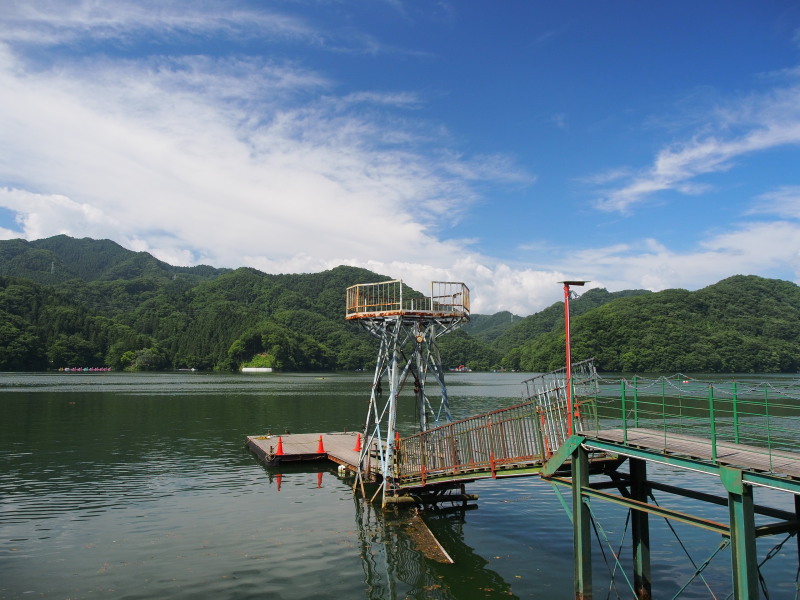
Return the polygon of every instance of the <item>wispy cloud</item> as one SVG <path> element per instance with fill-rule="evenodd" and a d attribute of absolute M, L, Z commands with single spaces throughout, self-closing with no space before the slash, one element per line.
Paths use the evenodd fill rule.
<path fill-rule="evenodd" d="M 593 274 L 594 283 L 614 289 L 641 288 L 656 291 L 678 287 L 691 289 L 704 286 L 728 275 L 758 273 L 768 277 L 773 272 L 793 271 L 796 279 L 800 279 L 800 223 L 783 221 L 740 223 L 724 233 L 707 231 L 706 238 L 695 247 L 683 252 L 677 252 L 653 238 L 602 248 L 587 249 L 576 253 L 573 262 Z"/>
<path fill-rule="evenodd" d="M 414 116 L 424 101 L 416 93 L 361 90 L 338 94 L 336 82 L 294 63 L 240 55 L 141 55 L 130 53 L 122 60 L 104 54 L 50 54 L 51 63 L 28 68 L 23 33 L 13 40 L 13 28 L 51 32 L 50 42 L 110 36 L 133 39 L 141 29 L 180 34 L 229 35 L 238 28 L 252 28 L 276 18 L 271 30 L 312 37 L 310 28 L 295 20 L 233 11 L 220 22 L 197 9 L 181 15 L 158 9 L 154 15 L 136 4 L 114 4 L 121 12 L 107 12 L 107 4 L 77 3 L 58 18 L 17 3 L 0 31 L 7 41 L 0 51 L 0 205 L 16 212 L 22 235 L 30 240 L 60 233 L 112 239 L 179 265 L 206 262 L 221 266 L 249 265 L 272 272 L 317 271 L 343 263 L 384 265 L 383 271 L 418 282 L 429 272 L 456 274 L 430 263 L 456 265 L 469 254 L 461 241 L 440 241 L 436 231 L 447 228 L 478 197 L 471 185 L 489 180 L 518 184 L 534 179 L 502 156 L 464 157 L 450 149 L 448 132 Z"/>
<path fill-rule="evenodd" d="M 783 218 L 796 219 L 800 219 L 800 186 L 782 186 L 775 190 L 763 194 L 759 196 L 753 208 L 751 209 L 750 214 L 759 214 L 776 215 Z"/>
<path fill-rule="evenodd" d="M 234 4 L 228 4 L 225 11 L 213 10 L 208 2 L 200 1 L 178 5 L 173 2 L 161 2 L 149 0 L 130 2 L 111 0 L 104 2 L 82 0 L 53 3 L 22 0 L 8 0 L 3 7 L 4 14 L 0 24 L 0 39 L 38 45 L 66 44 L 76 41 L 107 40 L 112 39 L 124 41 L 143 33 L 153 36 L 205 36 L 211 34 L 231 37 L 277 36 L 281 38 L 312 40 L 319 38 L 321 34 L 302 20 L 284 14 L 262 10 L 254 11 L 239 8 Z"/>
<path fill-rule="evenodd" d="M 793 85 L 758 96 L 753 96 L 735 104 L 718 108 L 708 116 L 708 123 L 704 131 L 684 141 L 671 144 L 656 155 L 651 166 L 638 172 L 634 172 L 624 179 L 622 185 L 605 188 L 595 204 L 600 210 L 625 212 L 659 192 L 674 191 L 688 195 L 701 194 L 712 187 L 700 179 L 704 175 L 726 171 L 735 166 L 736 162 L 750 155 L 783 146 L 800 144 L 800 86 Z M 602 183 L 602 173 L 596 180 Z M 608 183 L 614 179 L 607 177 Z"/>
<path fill-rule="evenodd" d="M 566 113 L 556 113 L 550 117 L 549 121 L 557 128 L 565 131 L 569 131 L 569 125 L 568 118 Z"/>

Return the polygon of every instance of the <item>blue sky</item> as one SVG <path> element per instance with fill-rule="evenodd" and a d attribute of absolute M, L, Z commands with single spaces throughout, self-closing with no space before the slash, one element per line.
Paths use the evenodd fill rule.
<path fill-rule="evenodd" d="M 582 278 L 610 290 L 700 288 L 739 272 L 800 282 L 800 2 L 601 2 L 336 0 L 230 1 L 4 1 L 0 20 L 0 238 L 38 239 L 58 234 L 109 239 L 177 265 L 251 266 L 267 272 L 316 272 L 341 264 L 365 267 L 424 289 L 430 280 L 464 281 L 472 290 L 473 312 L 530 314 L 561 298 L 560 280 Z"/>

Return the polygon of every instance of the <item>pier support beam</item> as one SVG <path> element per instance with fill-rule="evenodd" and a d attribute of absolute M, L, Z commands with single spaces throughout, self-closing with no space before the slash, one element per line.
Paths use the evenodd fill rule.
<path fill-rule="evenodd" d="M 633 584 L 637 600 L 651 600 L 651 569 L 650 554 L 649 513 L 639 510 L 632 510 L 631 516 L 633 556 Z M 649 488 L 647 481 L 646 461 L 636 458 L 629 458 L 631 485 L 631 495 L 633 500 L 647 504 Z"/>
<path fill-rule="evenodd" d="M 757 563 L 754 506 L 752 486 L 743 482 L 741 470 L 727 467 L 720 467 L 720 478 L 728 493 L 728 501 L 730 524 L 732 569 L 733 573 L 734 598 L 738 600 L 745 600 L 751 598 L 758 598 L 759 594 L 758 583 L 758 567 Z"/>
<path fill-rule="evenodd" d="M 576 600 L 590 600 L 592 596 L 591 536 L 591 517 L 588 505 L 589 498 L 583 496 L 583 489 L 589 488 L 589 470 L 588 451 L 580 445 L 572 453 L 571 473 L 572 477 L 573 546 L 574 560 L 574 586 Z"/>
<path fill-rule="evenodd" d="M 794 497 L 795 517 L 797 522 L 800 523 L 800 495 L 795 494 Z M 798 567 L 800 570 L 800 533 L 799 531 L 797 536 L 796 534 L 796 539 L 798 555 Z"/>

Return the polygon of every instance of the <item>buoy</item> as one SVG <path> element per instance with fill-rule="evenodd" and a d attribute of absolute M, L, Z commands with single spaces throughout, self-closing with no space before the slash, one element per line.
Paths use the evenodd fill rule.
<path fill-rule="evenodd" d="M 353 449 L 354 452 L 360 452 L 361 450 L 361 435 L 362 434 L 358 433 L 355 447 Z"/>
<path fill-rule="evenodd" d="M 323 454 L 321 453 L 325 453 L 325 449 L 324 449 L 322 436 L 320 434 L 317 452 Z"/>
<path fill-rule="evenodd" d="M 283 447 L 282 442 L 282 437 L 279 436 L 276 454 L 274 455 L 279 456 L 284 455 Z"/>

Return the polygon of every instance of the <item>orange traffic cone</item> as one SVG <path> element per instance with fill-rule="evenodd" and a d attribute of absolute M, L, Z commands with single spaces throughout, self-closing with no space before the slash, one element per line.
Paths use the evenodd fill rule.
<path fill-rule="evenodd" d="M 282 479 L 282 474 L 279 473 L 275 475 L 275 477 L 277 484 L 277 491 L 279 492 L 281 491 Z"/>
<path fill-rule="evenodd" d="M 395 446 L 398 447 L 399 447 L 400 443 L 400 436 L 399 432 L 396 432 L 395 435 Z"/>
<path fill-rule="evenodd" d="M 353 449 L 354 452 L 360 452 L 361 450 L 361 435 L 362 434 L 358 433 L 355 447 Z"/>
<path fill-rule="evenodd" d="M 320 453 L 325 453 L 325 449 L 324 449 L 322 436 L 320 435 L 317 452 Z"/>
<path fill-rule="evenodd" d="M 322 486 L 322 482 L 323 472 L 319 471 L 317 475 L 317 484 L 318 488 L 321 488 Z"/>
<path fill-rule="evenodd" d="M 282 442 L 282 437 L 279 436 L 279 438 L 277 448 L 275 455 L 279 456 L 284 455 L 283 447 Z"/>

